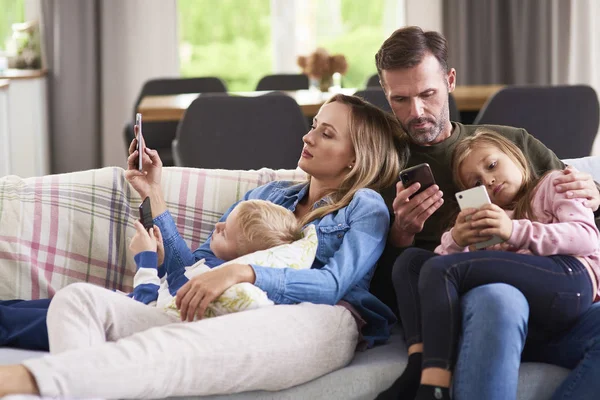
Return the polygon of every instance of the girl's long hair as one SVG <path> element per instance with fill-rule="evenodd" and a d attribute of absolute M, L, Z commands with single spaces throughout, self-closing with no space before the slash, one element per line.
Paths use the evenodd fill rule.
<path fill-rule="evenodd" d="M 535 221 L 536 217 L 531 205 L 531 201 L 535 191 L 536 186 L 543 177 L 538 176 L 525 157 L 522 151 L 511 141 L 493 130 L 486 128 L 478 128 L 473 136 L 464 139 L 456 145 L 453 154 L 451 166 L 453 173 L 453 179 L 455 184 L 461 191 L 469 188 L 461 179 L 459 175 L 459 167 L 466 157 L 471 153 L 473 149 L 484 146 L 491 146 L 496 148 L 507 155 L 517 166 L 522 174 L 523 180 L 522 185 L 512 202 L 505 208 L 514 210 L 514 219 L 528 219 Z"/>
<path fill-rule="evenodd" d="M 356 159 L 354 166 L 343 179 L 339 187 L 326 194 L 330 203 L 311 211 L 300 221 L 302 225 L 336 211 L 348 205 L 358 190 L 364 188 L 368 188 L 378 191 L 394 184 L 398 179 L 399 170 L 407 164 L 409 153 L 408 138 L 393 115 L 384 111 L 357 97 L 337 94 L 326 103 L 338 102 L 346 105 L 351 109 L 349 125 L 350 136 Z"/>

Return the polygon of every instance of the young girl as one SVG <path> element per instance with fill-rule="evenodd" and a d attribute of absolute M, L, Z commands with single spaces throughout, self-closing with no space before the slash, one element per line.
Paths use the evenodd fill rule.
<path fill-rule="evenodd" d="M 539 331 L 551 333 L 566 331 L 589 306 L 598 299 L 598 280 L 600 276 L 600 235 L 595 225 L 592 211 L 582 204 L 582 199 L 573 199 L 562 193 L 557 193 L 552 182 L 561 171 L 551 171 L 540 178 L 535 176 L 523 154 L 513 143 L 493 131 L 482 130 L 458 144 L 454 150 L 452 163 L 455 183 L 462 190 L 484 184 L 493 203 L 477 209 L 465 209 L 458 214 L 453 228 L 442 236 L 441 244 L 434 253 L 414 248 L 406 250 L 396 261 L 393 274 L 400 315 L 408 348 L 409 362 L 403 374 L 394 384 L 394 393 L 402 399 L 449 399 L 448 389 L 455 360 L 461 319 L 459 297 L 474 287 L 492 283 L 507 283 L 522 291 L 530 306 L 530 326 Z M 475 243 L 487 240 L 493 234 L 505 241 L 491 249 L 469 252 Z"/>

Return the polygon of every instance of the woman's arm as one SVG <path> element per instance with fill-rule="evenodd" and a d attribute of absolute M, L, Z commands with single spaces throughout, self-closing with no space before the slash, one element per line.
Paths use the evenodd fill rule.
<path fill-rule="evenodd" d="M 335 236 L 343 234 L 342 242 L 322 268 L 314 268 L 306 270 L 298 270 L 290 268 L 276 269 L 252 265 L 255 275 L 255 285 L 265 291 L 270 299 L 277 304 L 292 304 L 306 301 L 322 304 L 335 304 L 355 285 L 371 272 L 384 249 L 389 225 L 389 213 L 380 195 L 373 191 L 364 189 L 357 192 L 347 209 L 347 231 L 337 230 L 327 233 L 327 229 L 320 222 L 317 226 L 320 241 L 329 234 Z M 319 252 L 325 243 L 319 243 Z"/>

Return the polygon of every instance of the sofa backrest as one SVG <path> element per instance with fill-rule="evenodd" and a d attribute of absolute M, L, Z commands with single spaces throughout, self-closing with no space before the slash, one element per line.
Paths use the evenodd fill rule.
<path fill-rule="evenodd" d="M 100 169 L 23 179 L 15 176 L 7 176 L 0 179 L 0 299 L 22 298 L 26 299 L 50 297 L 59 289 L 73 282 L 85 281 L 113 289 L 130 291 L 135 270 L 133 256 L 128 248 L 128 239 L 134 235 L 133 221 L 138 218 L 138 209 L 141 199 L 125 179 L 123 168 L 108 167 Z M 253 171 L 212 170 L 166 167 L 163 171 L 162 185 L 168 207 L 184 240 L 194 249 L 206 239 L 223 213 L 248 190 L 273 180 L 301 180 L 306 177 L 302 171 L 264 169 Z"/>

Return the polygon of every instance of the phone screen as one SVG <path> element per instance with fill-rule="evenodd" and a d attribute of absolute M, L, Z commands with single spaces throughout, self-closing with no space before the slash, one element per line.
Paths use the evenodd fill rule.
<path fill-rule="evenodd" d="M 146 230 L 148 230 L 154 226 L 153 221 L 152 214 L 151 205 L 149 197 L 146 197 L 140 205 L 139 207 L 140 221 Z"/>
<path fill-rule="evenodd" d="M 135 124 L 137 128 L 137 139 L 138 161 L 138 171 L 142 171 L 143 167 L 142 160 L 143 160 L 142 153 L 143 155 L 144 143 L 142 132 L 142 114 L 137 112 L 136 116 L 136 120 Z"/>

